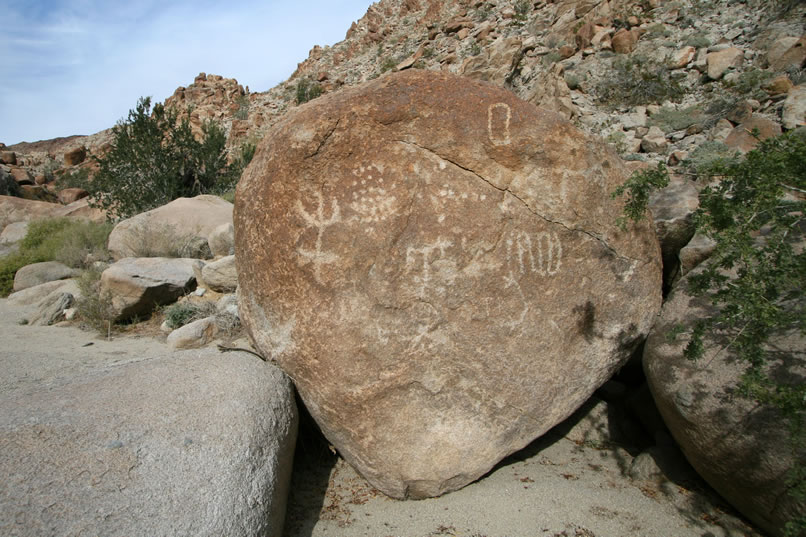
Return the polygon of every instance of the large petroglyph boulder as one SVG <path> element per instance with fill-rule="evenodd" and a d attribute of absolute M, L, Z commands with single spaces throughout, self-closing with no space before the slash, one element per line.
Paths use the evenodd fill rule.
<path fill-rule="evenodd" d="M 521 448 L 572 413 L 626 360 L 631 349 L 647 332 L 660 306 L 660 251 L 653 231 L 647 222 L 622 232 L 613 224 L 622 207 L 608 195 L 625 178 L 620 159 L 603 144 L 589 138 L 555 114 L 541 110 L 492 85 L 439 73 L 412 71 L 393 75 L 313 101 L 269 131 L 238 187 L 234 220 L 241 315 L 257 347 L 290 374 L 310 411 L 329 440 L 354 467 L 383 492 L 396 498 L 433 496 L 454 490 L 480 477 L 505 456 Z"/>

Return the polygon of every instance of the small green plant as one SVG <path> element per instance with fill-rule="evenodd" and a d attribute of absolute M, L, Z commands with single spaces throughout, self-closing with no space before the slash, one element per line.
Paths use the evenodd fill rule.
<path fill-rule="evenodd" d="M 165 309 L 164 312 L 166 322 L 170 328 L 175 329 L 194 321 L 209 317 L 216 314 L 217 311 L 215 303 L 207 301 L 197 302 L 192 302 L 186 300 L 172 304 Z"/>
<path fill-rule="evenodd" d="M 565 71 L 564 78 L 566 84 L 570 90 L 576 90 L 580 89 L 581 85 L 581 81 L 580 77 L 573 73 Z"/>
<path fill-rule="evenodd" d="M 648 28 L 645 35 L 647 39 L 665 38 L 671 36 L 671 31 L 667 29 L 663 23 L 656 23 Z"/>
<path fill-rule="evenodd" d="M 203 259 L 212 257 L 206 240 L 193 230 L 180 230 L 176 225 L 155 222 L 141 221 L 133 226 L 126 235 L 125 245 L 131 256 L 138 257 L 194 258 Z"/>
<path fill-rule="evenodd" d="M 532 2 L 529 0 L 518 0 L 514 6 L 515 12 L 515 16 L 516 20 L 521 21 L 525 21 L 528 17 L 529 13 L 532 8 Z"/>
<path fill-rule="evenodd" d="M 701 272 L 690 276 L 688 289 L 694 295 L 708 298 L 715 308 L 711 316 L 693 321 L 683 355 L 695 361 L 703 356 L 707 336 L 719 341 L 717 334 L 728 336 L 725 348 L 745 365 L 737 390 L 739 394 L 780 412 L 789 424 L 791 445 L 796 458 L 806 444 L 806 384 L 802 379 L 776 374 L 774 370 L 783 352 L 794 363 L 802 363 L 803 358 L 775 347 L 771 340 L 778 335 L 795 334 L 806 337 L 806 252 L 803 248 L 806 182 L 806 136 L 795 130 L 777 137 L 760 141 L 757 147 L 742 157 L 712 160 L 696 167 L 696 172 L 709 183 L 699 194 L 700 207 L 695 215 L 696 229 L 716 242 L 715 250 Z M 629 192 L 631 199 L 625 207 L 624 218 L 634 219 L 643 218 L 648 197 L 643 193 L 661 184 L 666 171 L 660 168 L 635 173 L 617 192 Z M 790 495 L 801 501 L 806 501 L 806 468 L 797 461 L 788 479 Z M 806 515 L 792 519 L 786 526 L 786 535 L 796 537 L 806 531 Z M 683 332 L 675 327 L 675 336 Z"/>
<path fill-rule="evenodd" d="M 59 189 L 74 188 L 79 188 L 87 190 L 90 180 L 89 171 L 85 168 L 81 168 L 71 171 L 67 171 L 59 176 L 55 181 L 56 187 Z"/>
<path fill-rule="evenodd" d="M 550 66 L 557 62 L 561 61 L 563 59 L 561 54 L 556 51 L 552 51 L 542 56 L 542 63 L 546 66 Z"/>
<path fill-rule="evenodd" d="M 684 45 L 693 47 L 698 49 L 705 48 L 711 46 L 711 41 L 704 35 L 700 33 L 696 33 L 688 36 L 685 40 Z"/>
<path fill-rule="evenodd" d="M 76 301 L 76 309 L 82 326 L 96 331 L 100 334 L 109 334 L 114 327 L 114 320 L 116 316 L 110 295 L 100 291 L 100 285 L 101 271 L 91 268 L 80 273 L 76 282 L 80 292 L 80 296 Z"/>
<path fill-rule="evenodd" d="M 318 97 L 323 93 L 323 89 L 320 84 L 313 82 L 307 78 L 301 78 L 297 83 L 295 91 L 296 93 L 296 100 L 297 104 L 302 104 Z"/>
<path fill-rule="evenodd" d="M 475 10 L 474 19 L 475 21 L 480 23 L 485 21 L 489 19 L 492 13 L 489 4 L 485 4 Z"/>
<path fill-rule="evenodd" d="M 235 112 L 233 116 L 236 119 L 240 120 L 244 120 L 248 119 L 250 104 L 248 95 L 242 95 L 237 100 L 238 108 Z"/>
<path fill-rule="evenodd" d="M 737 155 L 737 151 L 721 142 L 713 140 L 714 141 L 707 141 L 699 145 L 688 157 L 685 162 L 688 167 L 695 171 L 710 168 L 721 163 L 725 163 L 734 159 Z"/>
<path fill-rule="evenodd" d="M 625 229 L 628 220 L 639 221 L 645 218 L 650 193 L 654 190 L 663 188 L 669 184 L 668 174 L 664 165 L 661 161 L 655 169 L 649 169 L 634 173 L 625 183 L 617 188 L 610 196 L 615 199 L 627 193 L 627 197 L 622 216 L 615 221 L 620 228 Z"/>
<path fill-rule="evenodd" d="M 662 108 L 651 117 L 650 124 L 659 126 L 666 133 L 683 130 L 694 124 L 705 122 L 706 117 L 699 106 L 691 106 L 682 109 L 678 109 L 667 107 Z"/>
<path fill-rule="evenodd" d="M 482 50 L 481 47 L 477 41 L 473 41 L 468 50 L 469 56 L 476 56 L 480 54 Z"/>
<path fill-rule="evenodd" d="M 384 73 L 393 69 L 397 66 L 399 62 L 395 58 L 391 57 L 387 57 L 383 59 L 380 65 L 380 73 Z"/>
<path fill-rule="evenodd" d="M 739 74 L 738 78 L 733 82 L 723 81 L 724 85 L 740 96 L 749 97 L 756 97 L 763 98 L 766 94 L 760 89 L 761 85 L 772 77 L 771 72 L 755 68 L 752 68 Z"/>
<path fill-rule="evenodd" d="M 107 223 L 98 223 L 62 218 L 32 221 L 29 225 L 26 235 L 20 243 L 18 251 L 0 259 L 0 296 L 6 296 L 12 291 L 15 272 L 28 264 L 47 261 L 58 261 L 74 268 L 85 268 L 95 261 L 108 259 L 109 255 L 106 249 L 106 242 L 113 225 Z"/>
<path fill-rule="evenodd" d="M 619 57 L 612 63 L 612 72 L 608 74 L 607 78 L 601 81 L 596 88 L 596 93 L 600 101 L 615 106 L 630 106 L 662 103 L 667 100 L 675 101 L 684 95 L 684 91 L 675 78 L 671 76 L 667 67 L 660 63 L 636 56 L 627 58 Z"/>

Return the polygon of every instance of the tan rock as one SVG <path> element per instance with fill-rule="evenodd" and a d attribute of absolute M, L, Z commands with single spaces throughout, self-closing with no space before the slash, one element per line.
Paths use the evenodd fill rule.
<path fill-rule="evenodd" d="M 484 474 L 503 457 L 519 449 L 569 415 L 622 364 L 653 321 L 660 304 L 660 253 L 654 234 L 646 221 L 623 232 L 614 223 L 623 202 L 607 195 L 626 178 L 620 159 L 600 141 L 590 138 L 553 113 L 542 111 L 495 86 L 442 73 L 409 70 L 319 98 L 282 120 L 269 132 L 238 186 L 235 225 L 240 315 L 257 348 L 288 372 L 325 435 L 346 459 L 384 493 L 399 498 L 422 498 L 455 490 Z"/>
<path fill-rule="evenodd" d="M 207 240 L 209 247 L 213 256 L 226 256 L 234 254 L 234 226 L 229 222 L 218 226 L 208 235 Z"/>
<path fill-rule="evenodd" d="M 652 126 L 646 135 L 642 138 L 641 147 L 644 152 L 651 153 L 665 153 L 668 146 L 665 134 L 661 129 L 656 126 Z"/>
<path fill-rule="evenodd" d="M 760 116 L 752 116 L 750 119 L 735 127 L 723 142 L 727 145 L 743 152 L 747 152 L 755 148 L 759 141 L 782 134 L 781 126 L 776 122 Z M 752 135 L 753 130 L 758 130 L 759 139 Z"/>
<path fill-rule="evenodd" d="M 13 165 L 17 165 L 17 159 L 15 151 L 0 151 L 0 164 Z"/>
<path fill-rule="evenodd" d="M 196 348 L 202 347 L 208 344 L 216 336 L 217 330 L 215 316 L 197 320 L 180 327 L 172 331 L 168 336 L 166 341 L 169 347 L 173 350 Z"/>
<path fill-rule="evenodd" d="M 179 198 L 163 206 L 122 221 L 116 225 L 109 237 L 108 248 L 111 254 L 117 259 L 129 256 L 143 254 L 143 240 L 148 241 L 169 234 L 173 236 L 167 242 L 192 244 L 195 238 L 201 240 L 206 246 L 208 235 L 220 225 L 232 222 L 232 204 L 216 196 L 208 195 L 202 195 L 192 198 Z"/>
<path fill-rule="evenodd" d="M 698 50 L 692 46 L 686 46 L 675 53 L 672 57 L 670 65 L 672 69 L 681 69 L 687 67 L 696 56 Z"/>
<path fill-rule="evenodd" d="M 613 35 L 611 39 L 613 50 L 618 53 L 625 54 L 629 54 L 634 50 L 638 40 L 638 36 L 637 32 L 622 28 Z"/>
<path fill-rule="evenodd" d="M 741 66 L 744 59 L 744 54 L 742 50 L 734 47 L 730 47 L 720 51 L 708 53 L 706 57 L 707 71 L 708 77 L 714 80 L 720 79 L 728 69 Z"/>
<path fill-rule="evenodd" d="M 156 306 L 170 303 L 195 288 L 196 284 L 193 267 L 197 260 L 181 258 L 158 258 L 124 258 L 113 264 L 101 274 L 100 293 L 102 297 L 108 296 L 115 316 L 115 320 L 124 320 L 137 316 L 150 314 Z"/>
<path fill-rule="evenodd" d="M 590 46 L 594 35 L 595 35 L 595 28 L 593 22 L 587 22 L 580 27 L 577 31 L 575 35 L 575 41 L 578 49 L 584 49 Z"/>
<path fill-rule="evenodd" d="M 79 188 L 68 188 L 59 191 L 58 196 L 60 202 L 66 205 L 74 202 L 83 198 L 86 198 L 89 194 L 86 190 Z"/>
<path fill-rule="evenodd" d="M 782 112 L 782 120 L 783 126 L 787 129 L 793 129 L 806 124 L 806 84 L 801 84 L 791 89 L 784 104 Z"/>
<path fill-rule="evenodd" d="M 521 57 L 522 41 L 520 37 L 511 37 L 507 38 L 500 38 L 486 48 L 483 53 L 469 58 L 462 68 L 462 74 L 467 77 L 491 82 L 498 85 L 503 85 L 515 66 L 513 65 Z"/>
<path fill-rule="evenodd" d="M 65 166 L 75 166 L 85 161 L 87 153 L 85 146 L 80 146 L 64 154 L 64 162 Z"/>
<path fill-rule="evenodd" d="M 18 167 L 11 167 L 10 173 L 13 179 L 20 185 L 33 185 L 34 183 L 33 177 L 26 169 Z"/>
<path fill-rule="evenodd" d="M 48 261 L 27 265 L 21 268 L 15 273 L 13 287 L 14 292 L 19 291 L 45 283 L 57 280 L 61 280 L 71 278 L 77 275 L 78 271 L 56 261 Z"/>
<path fill-rule="evenodd" d="M 571 57 L 575 54 L 576 50 L 574 46 L 568 45 L 564 45 L 558 49 L 558 53 L 562 59 L 566 59 Z"/>
<path fill-rule="evenodd" d="M 771 68 L 776 71 L 783 71 L 789 68 L 801 68 L 806 60 L 806 35 L 799 38 L 787 36 L 779 38 L 773 43 L 768 52 L 767 57 Z"/>
<path fill-rule="evenodd" d="M 231 292 L 235 290 L 238 284 L 238 276 L 234 254 L 206 264 L 201 268 L 202 279 L 206 287 L 219 292 Z"/>
<path fill-rule="evenodd" d="M 787 75 L 779 75 L 766 82 L 762 87 L 767 92 L 772 95 L 786 94 L 795 86 Z"/>

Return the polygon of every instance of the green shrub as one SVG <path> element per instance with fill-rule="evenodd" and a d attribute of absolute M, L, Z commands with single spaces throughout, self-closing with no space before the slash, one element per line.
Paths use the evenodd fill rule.
<path fill-rule="evenodd" d="M 323 88 L 317 83 L 303 77 L 297 83 L 295 91 L 296 93 L 296 100 L 297 104 L 302 104 L 318 97 L 323 93 Z"/>
<path fill-rule="evenodd" d="M 76 309 L 82 326 L 96 331 L 101 334 L 109 334 L 114 327 L 115 314 L 110 295 L 100 293 L 100 284 L 101 270 L 89 269 L 82 272 L 77 279 L 77 285 L 81 295 L 76 301 Z"/>
<path fill-rule="evenodd" d="M 528 15 L 532 8 L 532 2 L 529 0 L 519 0 L 514 4 L 515 14 L 515 19 L 519 21 L 524 21 L 527 19 Z"/>
<path fill-rule="evenodd" d="M 724 163 L 734 159 L 737 155 L 737 151 L 718 141 L 706 141 L 695 149 L 686 159 L 685 164 L 695 171 L 704 170 L 714 166 L 719 163 Z"/>
<path fill-rule="evenodd" d="M 706 117 L 699 106 L 692 106 L 680 110 L 668 107 L 664 107 L 651 116 L 650 123 L 659 127 L 666 133 L 682 130 L 687 128 L 692 125 L 704 122 Z"/>
<path fill-rule="evenodd" d="M 683 89 L 671 75 L 667 67 L 657 62 L 636 56 L 627 58 L 619 57 L 613 62 L 611 72 L 597 86 L 596 91 L 599 101 L 615 106 L 627 106 L 644 105 L 679 99 L 684 95 Z"/>
<path fill-rule="evenodd" d="M 652 39 L 669 37 L 672 32 L 666 28 L 666 26 L 662 23 L 656 23 L 649 27 L 646 32 L 645 37 L 648 39 Z"/>
<path fill-rule="evenodd" d="M 249 97 L 246 94 L 237 98 L 238 108 L 233 116 L 235 118 L 233 119 L 244 120 L 248 119 L 248 116 L 250 105 Z"/>
<path fill-rule="evenodd" d="M 186 301 L 181 301 L 173 304 L 164 309 L 164 313 L 166 322 L 170 328 L 175 329 L 185 325 L 196 320 L 202 319 L 217 314 L 216 305 L 212 302 L 206 301 L 197 303 Z"/>
<path fill-rule="evenodd" d="M 705 48 L 709 47 L 711 44 L 710 40 L 703 34 L 693 34 L 685 38 L 684 45 L 694 47 L 698 49 Z"/>
<path fill-rule="evenodd" d="M 113 129 L 114 139 L 110 150 L 101 157 L 95 157 L 100 169 L 87 186 L 92 205 L 107 210 L 112 217 L 128 217 L 165 204 L 179 197 L 188 197 L 215 191 L 219 182 L 231 183 L 234 177 L 239 177 L 242 169 L 227 164 L 226 133 L 217 123 L 207 121 L 203 122 L 201 140 L 196 140 L 187 117 L 179 121 L 177 112 L 158 103 L 151 111 L 150 98 L 140 98 L 135 109 L 129 111 L 128 119 L 120 121 Z"/>
<path fill-rule="evenodd" d="M 0 259 L 0 296 L 6 296 L 12 291 L 14 276 L 17 270 L 28 264 L 47 261 L 58 261 L 74 268 L 83 268 L 95 261 L 108 259 L 109 255 L 106 249 L 106 244 L 112 225 L 108 223 L 98 223 L 62 218 L 36 220 L 30 222 L 26 235 L 20 242 L 18 251 Z"/>
<path fill-rule="evenodd" d="M 723 81 L 724 85 L 740 96 L 747 97 L 757 97 L 762 99 L 767 95 L 760 88 L 762 84 L 772 77 L 772 73 L 770 72 L 755 68 L 753 68 L 739 74 L 738 78 L 733 82 L 727 81 Z"/>

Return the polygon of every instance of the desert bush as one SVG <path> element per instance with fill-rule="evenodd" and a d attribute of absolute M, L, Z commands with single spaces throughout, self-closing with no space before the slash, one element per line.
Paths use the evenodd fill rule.
<path fill-rule="evenodd" d="M 704 122 L 706 118 L 699 106 L 692 106 L 680 110 L 669 107 L 663 107 L 651 117 L 650 124 L 659 126 L 666 133 L 682 130 L 687 128 L 692 125 Z"/>
<path fill-rule="evenodd" d="M 170 328 L 175 329 L 194 321 L 216 315 L 217 311 L 215 303 L 209 301 L 195 302 L 186 301 L 177 302 L 165 308 L 164 312 L 165 320 Z"/>
<path fill-rule="evenodd" d="M 248 116 L 250 105 L 249 97 L 246 95 L 242 95 L 237 100 L 238 108 L 233 115 L 234 119 L 244 120 L 248 119 Z"/>
<path fill-rule="evenodd" d="M 113 217 L 128 217 L 162 205 L 181 196 L 192 196 L 215 191 L 220 182 L 229 183 L 241 176 L 242 167 L 227 164 L 226 133 L 217 123 L 207 121 L 203 123 L 201 140 L 196 140 L 187 117 L 180 121 L 176 112 L 159 104 L 155 105 L 152 112 L 150 98 L 141 98 L 134 109 L 129 111 L 128 119 L 120 121 L 113 129 L 114 138 L 111 149 L 101 157 L 94 157 L 100 168 L 87 187 L 92 205 L 104 209 Z"/>
<path fill-rule="evenodd" d="M 87 169 L 83 168 L 79 168 L 79 169 L 63 173 L 55 181 L 56 189 L 77 188 L 81 188 L 89 191 L 88 188 L 90 181 L 89 173 Z"/>
<path fill-rule="evenodd" d="M 762 84 L 772 77 L 772 73 L 770 72 L 755 68 L 752 68 L 739 74 L 735 82 L 724 81 L 723 84 L 739 96 L 746 97 L 755 97 L 763 99 L 766 95 L 760 88 Z"/>
<path fill-rule="evenodd" d="M 130 229 L 126 236 L 124 243 L 134 257 L 157 257 L 205 259 L 212 256 L 207 241 L 194 230 L 183 231 L 174 225 L 165 223 L 145 222 L 140 222 Z"/>
<path fill-rule="evenodd" d="M 684 163 L 686 165 L 695 171 L 707 169 L 719 163 L 723 163 L 733 159 L 737 156 L 737 151 L 718 141 L 707 141 L 698 146 L 688 157 Z"/>
<path fill-rule="evenodd" d="M 515 12 L 515 19 L 519 21 L 525 21 L 527 18 L 532 8 L 532 2 L 529 0 L 517 0 L 514 6 Z"/>
<path fill-rule="evenodd" d="M 85 268 L 95 261 L 108 259 L 109 255 L 106 249 L 106 241 L 112 228 L 111 224 L 90 222 L 60 218 L 38 220 L 30 222 L 26 235 L 20 243 L 18 251 L 0 259 L 0 296 L 6 296 L 12 291 L 14 277 L 17 270 L 29 264 L 47 261 L 58 261 L 74 268 Z"/>
<path fill-rule="evenodd" d="M 705 35 L 698 33 L 694 34 L 690 35 L 684 40 L 684 45 L 694 47 L 698 49 L 710 47 L 711 42 Z"/>
<path fill-rule="evenodd" d="M 303 77 L 297 83 L 295 89 L 297 104 L 302 104 L 318 97 L 324 92 L 320 84 Z"/>
<path fill-rule="evenodd" d="M 4 170 L 5 169 L 0 168 L 0 195 L 9 196 L 20 196 L 20 190 L 19 186 L 12 176 Z"/>
<path fill-rule="evenodd" d="M 100 283 L 101 271 L 91 268 L 82 272 L 77 279 L 77 285 L 81 295 L 76 301 L 76 309 L 82 326 L 96 331 L 101 334 L 107 334 L 113 329 L 115 314 L 110 295 L 100 293 Z"/>
<path fill-rule="evenodd" d="M 783 351 L 770 344 L 772 337 L 797 331 L 802 338 L 806 333 L 806 252 L 804 248 L 806 203 L 802 195 L 806 190 L 806 136 L 795 130 L 779 136 L 760 141 L 757 147 L 742 157 L 711 160 L 696 167 L 696 172 L 709 183 L 699 193 L 700 207 L 695 214 L 696 229 L 716 242 L 715 250 L 702 272 L 691 277 L 689 289 L 694 295 L 707 297 L 715 307 L 715 315 L 694 321 L 684 353 L 689 359 L 696 360 L 703 355 L 705 338 L 716 333 L 729 333 L 732 352 L 745 366 L 736 393 L 777 409 L 789 422 L 793 450 L 806 445 L 806 384 L 802 379 L 777 377 L 769 371 Z M 625 207 L 625 217 L 632 219 L 641 218 L 645 214 L 647 197 L 643 193 L 662 184 L 658 179 L 668 178 L 664 169 L 637 172 L 613 195 L 628 192 L 631 198 Z M 806 468 L 797 464 L 789 478 L 790 493 L 801 501 L 806 501 Z M 801 536 L 806 529 L 806 517 L 802 516 L 788 522 L 786 535 Z M 795 355 L 789 355 L 794 364 L 804 359 Z"/>
<path fill-rule="evenodd" d="M 613 61 L 611 71 L 606 78 L 599 83 L 596 88 L 596 95 L 601 102 L 615 106 L 631 106 L 661 103 L 667 100 L 676 100 L 684 95 L 683 89 L 671 75 L 667 67 L 663 64 L 638 56 L 625 58 L 621 56 Z"/>

